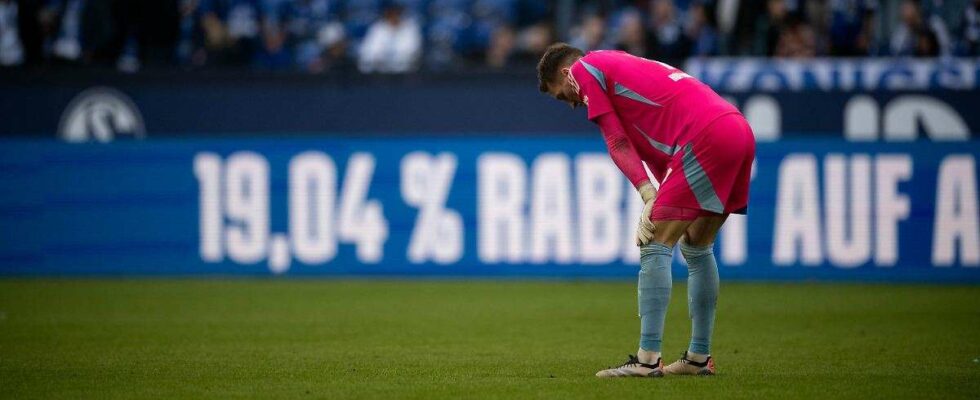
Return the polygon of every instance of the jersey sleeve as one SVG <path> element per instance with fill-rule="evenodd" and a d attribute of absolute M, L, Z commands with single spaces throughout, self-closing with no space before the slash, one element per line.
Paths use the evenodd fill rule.
<path fill-rule="evenodd" d="M 614 162 L 632 184 L 638 188 L 644 183 L 649 182 L 649 179 L 643 166 L 642 162 L 633 146 L 626 135 L 625 131 L 619 119 L 615 113 L 605 113 L 597 118 L 596 122 L 599 126 L 606 143 L 610 156 Z"/>
<path fill-rule="evenodd" d="M 583 58 L 573 64 L 570 69 L 572 76 L 579 88 L 579 92 L 587 108 L 588 119 L 594 121 L 601 115 L 608 113 L 614 110 L 607 94 L 608 81 L 601 70 L 590 64 Z"/>

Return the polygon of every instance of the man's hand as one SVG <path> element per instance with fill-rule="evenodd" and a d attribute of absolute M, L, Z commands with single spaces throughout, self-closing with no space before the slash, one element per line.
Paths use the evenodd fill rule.
<path fill-rule="evenodd" d="M 636 242 L 637 246 L 642 246 L 650 243 L 653 239 L 655 227 L 650 218 L 653 206 L 656 196 L 656 192 L 651 183 L 646 182 L 637 189 L 639 192 L 644 203 L 644 207 L 638 224 Z"/>

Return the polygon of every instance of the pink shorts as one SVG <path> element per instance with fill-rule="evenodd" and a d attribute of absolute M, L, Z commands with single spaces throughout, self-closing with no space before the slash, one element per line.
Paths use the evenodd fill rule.
<path fill-rule="evenodd" d="M 651 220 L 692 220 L 704 215 L 736 213 L 745 214 L 747 210 L 751 170 L 755 154 L 755 141 L 753 132 L 741 114 L 728 114 L 713 121 L 698 135 L 692 141 L 680 146 L 668 165 L 668 172 L 658 192 L 651 216 Z"/>

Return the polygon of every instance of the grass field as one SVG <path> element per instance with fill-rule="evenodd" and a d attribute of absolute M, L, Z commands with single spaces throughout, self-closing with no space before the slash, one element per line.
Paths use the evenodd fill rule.
<path fill-rule="evenodd" d="M 0 280 L 0 397 L 5 398 L 493 398 L 676 398 L 681 399 L 782 398 L 980 398 L 980 287 L 795 284 L 744 284 L 723 282 L 714 347 L 719 376 L 600 380 L 592 376 L 597 369 L 622 362 L 636 347 L 635 287 L 632 283 L 319 281 L 245 280 L 215 281 L 181 280 Z M 675 285 L 665 344 L 670 360 L 685 348 L 689 331 L 683 283 Z"/>

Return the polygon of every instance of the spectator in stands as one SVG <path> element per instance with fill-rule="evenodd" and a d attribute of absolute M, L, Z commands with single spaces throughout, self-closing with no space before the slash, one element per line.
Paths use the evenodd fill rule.
<path fill-rule="evenodd" d="M 119 14 L 118 6 L 114 8 L 112 3 L 107 0 L 85 0 L 81 10 L 79 36 L 83 41 L 83 52 L 84 62 L 89 64 L 108 65 L 114 66 L 120 55 L 125 37 L 125 31 L 120 22 L 123 18 Z"/>
<path fill-rule="evenodd" d="M 607 25 L 606 16 L 598 12 L 590 12 L 584 16 L 582 24 L 572 30 L 570 42 L 571 46 L 581 49 L 585 52 L 602 49 L 608 49 L 612 47 L 606 36 Z"/>
<path fill-rule="evenodd" d="M 41 22 L 51 37 L 39 39 L 48 44 L 53 58 L 72 62 L 78 60 L 88 64 L 107 67 L 113 67 L 126 71 L 135 71 L 142 66 L 157 67 L 170 67 L 174 65 L 179 22 L 178 0 L 131 1 L 123 0 L 52 0 L 47 2 L 45 8 L 35 11 L 31 16 Z"/>
<path fill-rule="evenodd" d="M 928 4 L 932 5 L 929 9 L 926 19 L 926 23 L 935 39 L 939 56 L 948 56 L 952 55 L 954 47 L 953 39 L 949 31 L 949 26 L 945 19 L 942 17 L 944 8 L 940 6 L 944 3 L 944 0 L 931 0 Z"/>
<path fill-rule="evenodd" d="M 798 7 L 799 14 L 814 32 L 814 38 L 816 54 L 820 56 L 828 55 L 830 46 L 829 41 L 830 20 L 829 16 L 831 15 L 830 6 L 827 1 L 821 0 L 799 0 Z"/>
<path fill-rule="evenodd" d="M 532 24 L 519 31 L 517 37 L 517 48 L 519 52 L 519 56 L 523 56 L 528 63 L 533 64 L 533 60 L 539 60 L 546 50 L 548 46 L 555 42 L 554 36 L 551 25 L 546 21 L 543 20 Z"/>
<path fill-rule="evenodd" d="M 757 33 L 765 36 L 756 39 L 756 46 L 761 48 L 755 52 L 771 56 L 775 55 L 777 47 L 786 30 L 788 29 L 788 11 L 786 2 L 783 0 L 767 0 L 767 14 L 760 16 L 758 24 L 764 27 Z"/>
<path fill-rule="evenodd" d="M 514 53 L 517 43 L 516 21 L 517 5 L 516 0 L 474 0 L 470 9 L 471 22 L 470 39 L 476 47 L 486 51 L 475 51 L 474 55 L 483 57 L 487 65 L 493 68 L 502 68 L 506 66 Z"/>
<path fill-rule="evenodd" d="M 183 66 L 241 66 L 323 72 L 356 64 L 365 72 L 404 72 L 416 69 L 424 53 L 426 66 L 431 70 L 464 69 L 475 64 L 497 68 L 534 62 L 557 35 L 568 33 L 568 42 L 586 50 L 617 48 L 639 55 L 678 64 L 684 57 L 725 54 L 807 58 L 819 54 L 850 56 L 892 54 L 901 56 L 974 55 L 980 54 L 980 0 L 905 0 L 901 2 L 879 2 L 871 0 L 586 0 L 566 3 L 535 0 L 0 0 L 0 65 L 28 65 L 42 63 L 114 66 L 126 70 L 174 64 L 175 56 Z M 580 24 L 563 33 L 553 29 L 573 21 L 578 15 Z"/>
<path fill-rule="evenodd" d="M 494 69 L 501 69 L 516 63 L 531 65 L 537 61 L 550 44 L 554 41 L 548 21 L 548 5 L 544 2 L 529 0 L 475 0 L 471 8 L 473 20 L 471 45 L 486 49 L 484 58 L 486 65 Z M 470 53 L 481 54 L 470 49 Z"/>
<path fill-rule="evenodd" d="M 0 0 L 0 67 L 5 67 L 25 65 L 34 65 L 41 62 L 43 55 L 43 28 L 41 16 L 45 7 L 44 0 Z"/>
<path fill-rule="evenodd" d="M 49 0 L 39 13 L 38 17 L 45 37 L 43 46 L 48 49 L 50 58 L 56 63 L 76 63 L 81 61 L 84 53 L 83 46 L 81 41 L 83 9 L 86 0 Z"/>
<path fill-rule="evenodd" d="M 913 55 L 917 57 L 936 57 L 940 55 L 942 51 L 942 47 L 938 38 L 934 31 L 930 29 L 921 29 L 916 32 L 915 39 L 915 48 Z"/>
<path fill-rule="evenodd" d="M 980 56 L 980 0 L 973 0 L 972 4 L 965 8 L 960 31 L 960 54 L 970 56 Z"/>
<path fill-rule="evenodd" d="M 720 30 L 723 34 L 723 50 L 726 54 L 737 55 L 765 55 L 758 43 L 759 17 L 766 15 L 766 0 L 717 0 L 716 13 Z"/>
<path fill-rule="evenodd" d="M 180 17 L 179 18 L 179 37 L 176 50 L 176 56 L 180 65 L 187 67 L 195 67 L 203 65 L 205 58 L 205 53 L 203 48 L 200 44 L 199 38 L 197 34 L 200 28 L 199 22 L 200 18 L 199 10 L 200 0 L 181 0 L 179 6 Z"/>
<path fill-rule="evenodd" d="M 377 72 L 384 73 L 403 73 L 412 71 L 417 68 L 422 48 L 421 29 L 414 20 L 405 16 L 403 6 L 394 2 L 384 4 L 382 18 L 370 26 L 358 52 L 358 66 L 361 71 L 367 73 Z"/>
<path fill-rule="evenodd" d="M 342 24 L 332 23 L 326 26 L 319 31 L 317 36 L 317 40 L 320 46 L 324 49 L 320 56 L 318 61 L 313 64 L 308 65 L 307 70 L 311 72 L 347 71 L 353 67 L 348 52 L 348 40 Z"/>
<path fill-rule="evenodd" d="M 537 62 L 549 46 L 555 42 L 552 20 L 553 12 L 548 2 L 536 0 L 519 0 L 518 5 L 518 11 L 516 15 L 518 57 L 524 57 L 525 61 L 532 65 Z"/>
<path fill-rule="evenodd" d="M 943 45 L 939 35 L 945 35 L 945 27 L 940 20 L 931 18 L 927 19 L 923 17 L 919 4 L 913 0 L 905 0 L 901 5 L 900 11 L 901 23 L 892 35 L 890 45 L 892 54 L 901 56 L 934 57 L 943 54 L 948 54 L 948 48 Z"/>
<path fill-rule="evenodd" d="M 284 12 L 281 7 L 293 4 L 293 0 L 286 2 L 279 0 L 266 0 L 262 5 L 262 16 L 259 22 L 261 39 L 259 48 L 254 57 L 254 61 L 256 69 L 279 70 L 284 70 L 292 67 L 292 49 L 286 45 L 287 33 L 283 23 L 278 16 Z"/>
<path fill-rule="evenodd" d="M 654 0 L 650 2 L 651 27 L 650 28 L 656 40 L 656 57 L 671 63 L 680 64 L 683 58 L 689 56 L 690 46 L 683 32 L 680 18 L 677 15 L 677 11 L 672 0 Z"/>
<path fill-rule="evenodd" d="M 0 66 L 6 67 L 19 65 L 24 62 L 24 50 L 20 36 L 18 20 L 18 3 L 10 0 L 0 0 Z"/>
<path fill-rule="evenodd" d="M 381 18 L 381 7 L 380 0 L 346 0 L 342 2 L 340 15 L 345 25 L 345 30 L 350 37 L 352 45 L 356 48 L 360 47 L 361 42 L 367 33 L 368 29 Z"/>
<path fill-rule="evenodd" d="M 486 49 L 484 59 L 487 66 L 497 70 L 518 62 L 533 64 L 553 41 L 550 26 L 547 21 L 548 6 L 545 2 L 526 0 L 475 0 L 471 8 L 471 14 L 473 21 L 471 44 L 477 47 Z M 472 54 L 481 52 L 471 50 Z"/>
<path fill-rule="evenodd" d="M 629 9 L 620 16 L 617 39 L 616 48 L 634 55 L 649 58 L 655 57 L 654 50 L 654 37 L 644 28 L 643 17 L 637 10 Z"/>
<path fill-rule="evenodd" d="M 503 26 L 494 30 L 486 51 L 486 63 L 490 68 L 499 69 L 506 67 L 510 61 L 517 45 L 516 41 L 517 39 L 516 34 L 513 28 L 509 26 Z"/>
<path fill-rule="evenodd" d="M 962 28 L 964 13 L 970 6 L 973 0 L 922 0 L 923 13 L 928 16 L 927 20 L 935 32 L 940 48 L 940 56 L 948 56 L 956 54 L 958 43 L 958 39 L 956 35 Z"/>
<path fill-rule="evenodd" d="M 338 65 L 345 57 L 346 49 L 344 27 L 339 21 L 336 1 L 326 0 L 293 0 L 281 2 L 274 15 L 272 25 L 285 34 L 285 47 L 290 49 L 293 63 L 298 69 L 315 73 L 326 71 Z"/>
<path fill-rule="evenodd" d="M 870 0 L 831 0 L 830 45 L 830 51 L 833 56 L 867 56 L 873 51 L 874 35 L 874 16 L 877 9 L 877 2 Z"/>
<path fill-rule="evenodd" d="M 426 35 L 427 46 L 426 63 L 432 69 L 438 70 L 445 69 L 456 64 L 459 53 L 464 52 L 468 44 L 465 33 L 470 22 L 464 0 L 431 0 L 428 7 L 428 27 Z"/>
<path fill-rule="evenodd" d="M 706 56 L 719 54 L 719 42 L 718 33 L 713 24 L 705 4 L 699 2 L 692 5 L 688 13 L 688 20 L 685 30 L 685 34 L 691 45 L 690 51 L 692 56 Z"/>
<path fill-rule="evenodd" d="M 208 64 L 224 66 L 243 66 L 251 64 L 258 48 L 261 32 L 262 5 L 259 0 L 201 0 L 200 9 L 208 60 Z"/>
<path fill-rule="evenodd" d="M 813 30 L 806 21 L 802 20 L 797 14 L 792 14 L 787 16 L 779 35 L 773 54 L 775 57 L 792 58 L 810 58 L 816 56 L 816 47 L 815 34 Z"/>

